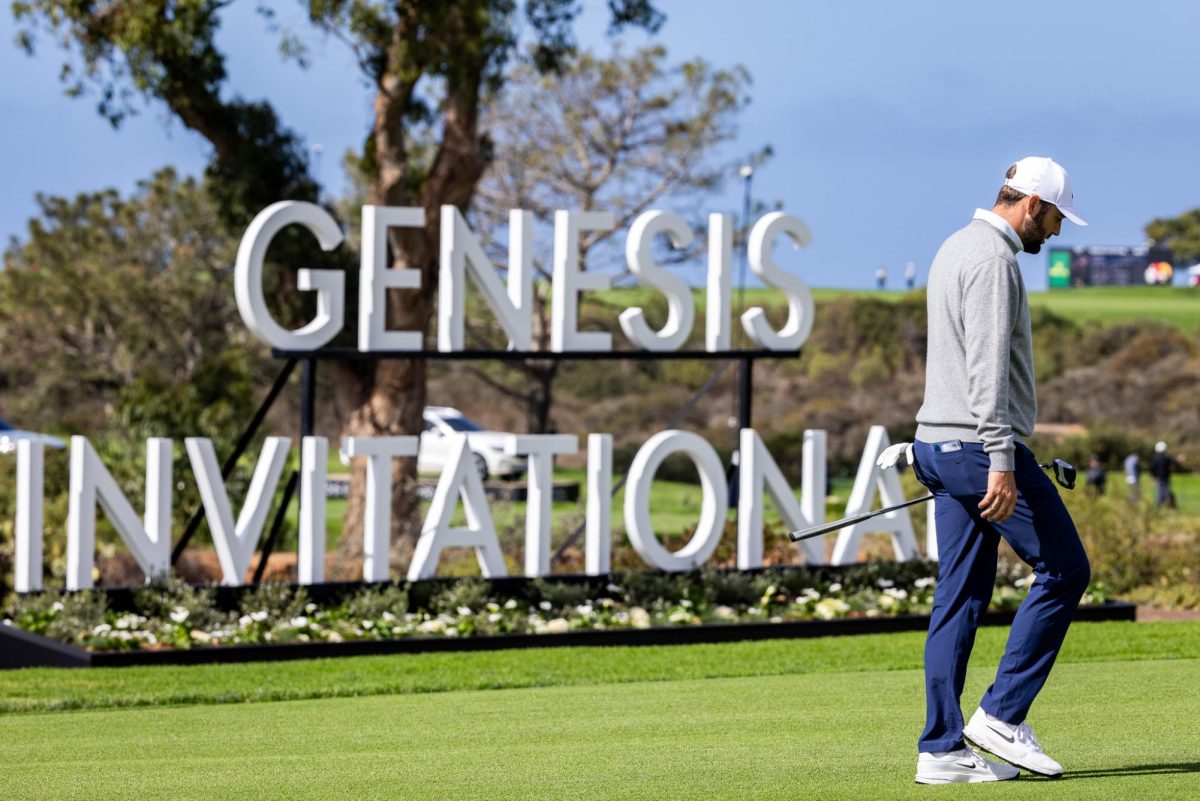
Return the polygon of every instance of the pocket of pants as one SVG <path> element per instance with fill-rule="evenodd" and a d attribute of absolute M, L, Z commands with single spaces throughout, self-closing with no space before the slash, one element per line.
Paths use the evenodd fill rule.
<path fill-rule="evenodd" d="M 987 492 L 987 471 L 977 471 L 971 452 L 964 450 L 945 453 L 934 453 L 933 457 L 938 477 L 946 491 L 953 497 L 980 497 Z"/>

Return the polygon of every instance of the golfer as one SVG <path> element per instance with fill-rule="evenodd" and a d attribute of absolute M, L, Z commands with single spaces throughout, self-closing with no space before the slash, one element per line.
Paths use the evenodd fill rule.
<path fill-rule="evenodd" d="M 1033 433 L 1036 405 L 1029 304 L 1015 255 L 1021 250 L 1036 254 L 1050 237 L 1059 234 L 1063 219 L 1086 225 L 1075 213 L 1068 172 L 1049 158 L 1028 157 L 1011 166 L 992 210 L 977 209 L 971 223 L 948 238 L 933 259 L 928 278 L 928 343 L 926 383 L 914 447 L 916 477 L 934 494 L 940 572 L 925 650 L 927 722 L 919 741 L 916 781 L 926 784 L 1007 780 L 1019 776 L 1017 768 L 985 760 L 967 746 L 964 739 L 1014 765 L 1048 777 L 1062 774 L 1062 766 L 1043 752 L 1026 717 L 1053 665 L 1076 607 L 1089 582 L 1091 569 L 1074 525 L 1054 485 L 1021 439 Z M 1034 580 L 1027 598 L 1018 610 L 997 675 L 965 728 L 959 702 L 977 627 L 992 597 L 1001 537 L 1033 568 Z"/>

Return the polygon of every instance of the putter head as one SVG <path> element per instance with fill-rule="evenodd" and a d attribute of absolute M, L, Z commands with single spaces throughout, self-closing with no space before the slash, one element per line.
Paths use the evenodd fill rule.
<path fill-rule="evenodd" d="M 1051 463 L 1044 463 L 1039 465 L 1044 469 L 1051 471 L 1056 482 L 1065 489 L 1072 490 L 1076 487 L 1077 471 L 1074 466 L 1062 459 L 1055 458 Z"/>

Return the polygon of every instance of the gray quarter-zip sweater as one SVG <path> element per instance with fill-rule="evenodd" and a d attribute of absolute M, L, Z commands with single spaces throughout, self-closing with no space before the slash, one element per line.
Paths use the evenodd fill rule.
<path fill-rule="evenodd" d="M 997 227 L 978 217 L 948 238 L 939 250 L 931 265 L 927 290 L 928 336 L 925 397 L 917 416 L 917 439 L 930 443 L 953 439 L 982 443 L 993 472 L 1014 470 L 1014 441 L 1032 434 L 1036 415 L 1036 405 L 1030 315 L 1026 291 L 1015 256 L 1021 247 Z"/>

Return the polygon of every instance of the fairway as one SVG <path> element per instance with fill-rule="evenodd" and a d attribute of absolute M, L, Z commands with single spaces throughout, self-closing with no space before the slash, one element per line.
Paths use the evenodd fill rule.
<path fill-rule="evenodd" d="M 99 672 L 96 687 L 115 679 L 114 705 L 141 691 L 140 704 L 166 703 L 191 680 L 214 691 L 202 704 L 107 708 L 0 715 L 0 783 L 6 799 L 169 798 L 738 799 L 988 797 L 1076 799 L 1200 798 L 1200 697 L 1194 686 L 1200 667 L 1200 623 L 1078 625 L 1031 717 L 1042 743 L 1068 770 L 1059 782 L 1030 778 L 990 787 L 926 788 L 914 785 L 915 741 L 923 716 L 920 633 L 833 639 L 645 649 L 572 649 L 297 663 Z M 277 669 L 298 697 L 340 687 L 348 696 L 358 675 L 368 692 L 387 692 L 378 682 L 399 673 L 409 678 L 387 694 L 240 704 L 253 683 L 268 683 Z M 10 699 L 31 682 L 44 702 L 91 683 L 85 671 L 36 670 L 4 674 L 0 695 Z M 969 711 L 990 680 L 1006 630 L 982 630 L 964 699 Z M 456 689 L 471 686 L 490 672 L 494 689 Z M 441 676 L 441 683 L 421 684 L 418 675 Z M 226 696 L 219 696 L 222 675 L 230 677 Z"/>

